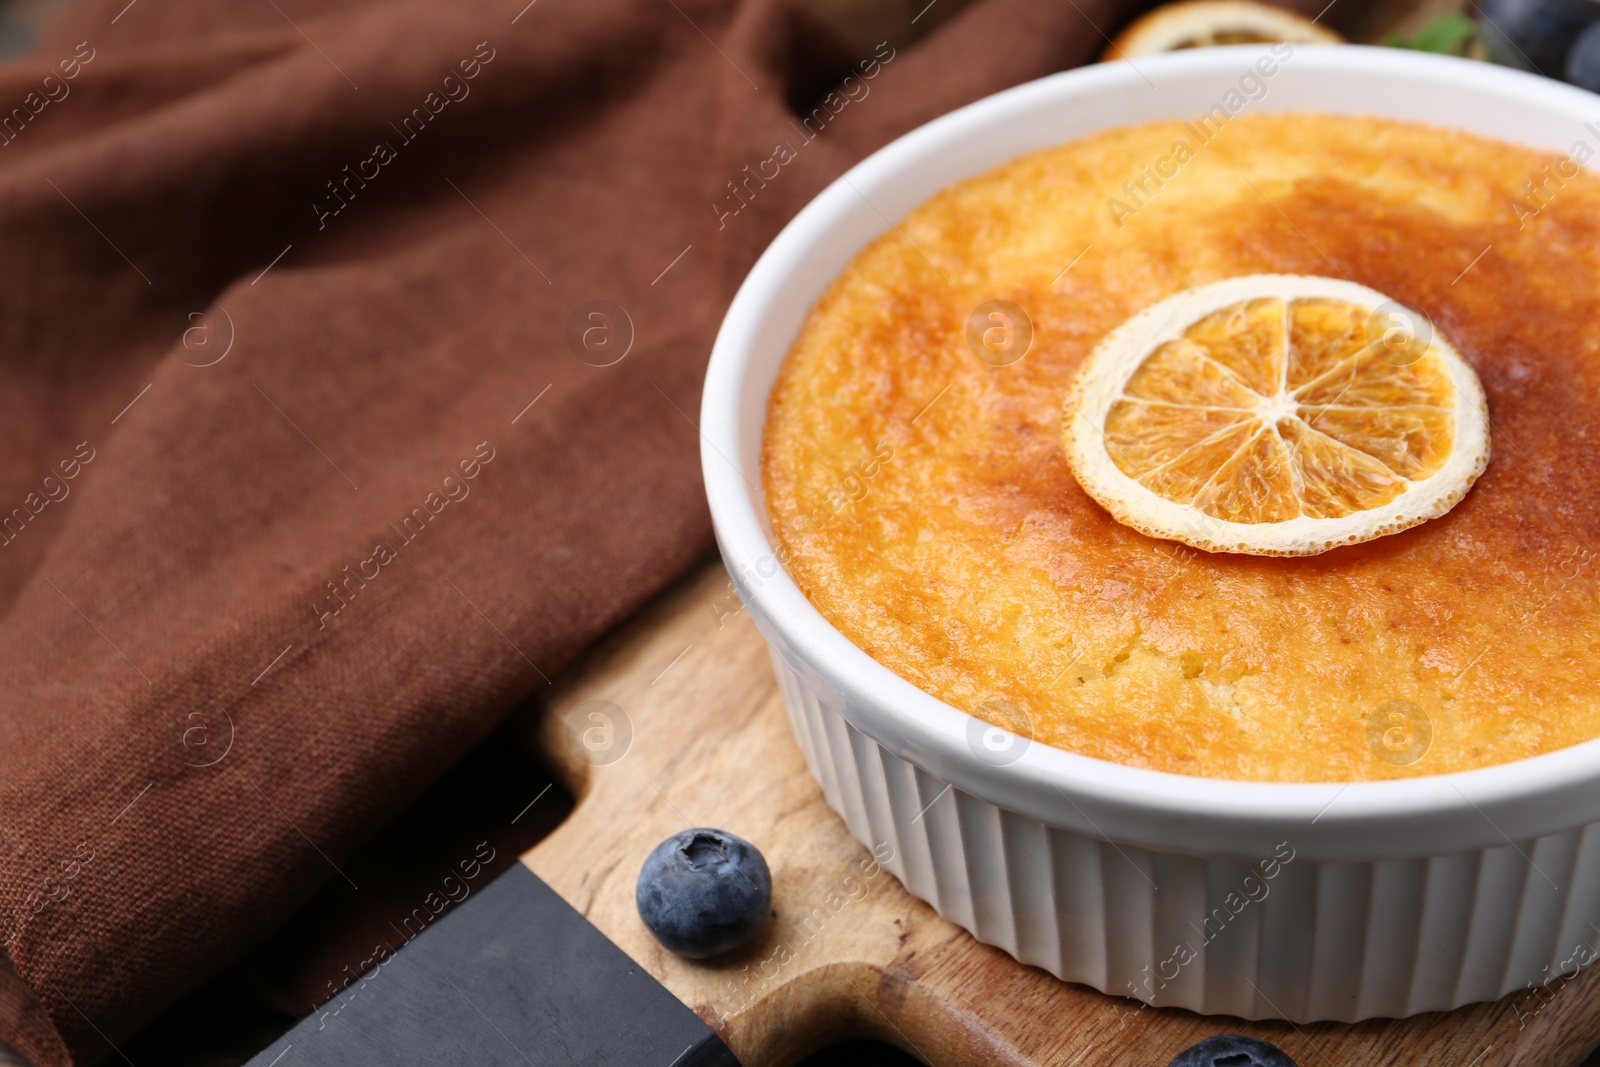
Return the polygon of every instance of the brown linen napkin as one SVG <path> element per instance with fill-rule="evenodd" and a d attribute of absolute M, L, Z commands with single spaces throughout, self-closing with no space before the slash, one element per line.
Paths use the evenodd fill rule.
<path fill-rule="evenodd" d="M 0 71 L 0 850 L 0 942 L 15 973 L 0 992 L 0 1033 L 40 1065 L 97 1062 L 157 1011 L 259 943 L 388 820 L 596 636 L 625 617 L 710 545 L 694 426 L 704 362 L 721 313 L 747 268 L 785 220 L 851 161 L 916 124 L 986 93 L 1090 59 L 1133 6 L 1126 0 L 989 0 L 914 47 L 842 56 L 781 4 L 679 0 L 380 2 L 89 0 L 46 37 L 29 61 Z"/>

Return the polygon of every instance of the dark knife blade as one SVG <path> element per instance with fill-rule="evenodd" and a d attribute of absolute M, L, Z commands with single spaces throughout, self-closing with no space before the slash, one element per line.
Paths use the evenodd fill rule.
<path fill-rule="evenodd" d="M 715 1032 L 520 862 L 398 950 L 249 1062 L 249 1067 L 387 1067 L 416 1064 L 524 1067 L 648 1065 L 652 1067 L 737 1067 L 737 1061 Z"/>

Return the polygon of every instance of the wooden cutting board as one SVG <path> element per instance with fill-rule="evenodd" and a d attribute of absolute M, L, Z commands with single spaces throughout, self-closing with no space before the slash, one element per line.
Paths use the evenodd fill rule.
<path fill-rule="evenodd" d="M 543 708 L 525 713 L 518 730 L 579 800 L 570 818 L 521 860 L 651 974 L 718 1030 L 746 1067 L 777 1067 L 842 1038 L 866 1036 L 897 1045 L 935 1067 L 962 1064 L 1163 1067 L 1177 1051 L 1210 1034 L 1233 1031 L 1264 1037 L 1285 1049 L 1304 1067 L 1353 1064 L 1458 1067 L 1575 1067 L 1600 1040 L 1600 971 L 1592 967 L 1570 983 L 1452 1012 L 1350 1025 L 1249 1022 L 1140 1005 L 1057 979 L 977 941 L 905 891 L 827 806 L 794 740 L 763 642 L 718 563 L 709 563 L 688 577 L 556 681 Z M 658 947 L 641 923 L 634 906 L 634 881 L 646 854 L 666 835 L 704 824 L 746 837 L 762 849 L 773 873 L 775 918 L 759 939 L 727 958 L 704 964 L 683 960 Z"/>

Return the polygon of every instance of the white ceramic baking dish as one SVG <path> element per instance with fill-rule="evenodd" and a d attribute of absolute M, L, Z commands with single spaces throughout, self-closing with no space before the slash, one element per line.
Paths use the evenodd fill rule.
<path fill-rule="evenodd" d="M 719 544 L 739 592 L 769 644 L 799 742 L 829 801 L 861 842 L 893 845 L 892 871 L 909 889 L 982 940 L 1066 979 L 1159 1005 L 1253 1018 L 1354 1020 L 1446 1009 L 1553 982 L 1594 958 L 1600 942 L 1600 741 L 1469 773 L 1351 784 L 1271 784 L 1204 779 L 1136 769 L 1037 744 L 1018 744 L 1007 761 L 987 755 L 982 724 L 882 667 L 827 623 L 780 567 L 769 538 L 758 461 L 765 406 L 778 369 L 814 300 L 863 246 L 940 189 L 1013 157 L 1119 124 L 1196 116 L 1239 85 L 1264 50 L 1251 46 L 1199 50 L 1082 68 L 1021 86 L 948 114 L 879 150 L 821 193 L 781 232 L 750 273 L 729 310 L 710 360 L 702 407 L 704 477 Z M 1373 114 L 1446 125 L 1567 154 L 1578 140 L 1600 147 L 1600 98 L 1529 74 L 1427 54 L 1345 46 L 1296 46 L 1248 108 Z"/>

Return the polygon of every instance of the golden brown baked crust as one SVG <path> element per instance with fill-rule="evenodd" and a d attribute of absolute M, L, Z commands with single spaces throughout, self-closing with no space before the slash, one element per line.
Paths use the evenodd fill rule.
<path fill-rule="evenodd" d="M 1373 119 L 1282 113 L 1236 117 L 1219 132 L 1177 122 L 1122 128 L 1017 160 L 940 194 L 862 252 L 813 309 L 772 393 L 764 439 L 763 473 L 773 531 L 790 574 L 827 619 L 880 662 L 945 701 L 1002 725 L 1028 724 L 1038 740 L 1106 760 L 1194 775 L 1276 781 L 1340 781 L 1436 773 L 1504 762 L 1600 737 L 1600 477 L 1600 182 L 1555 157 L 1451 131 Z M 1061 398 L 1075 368 L 1102 335 L 1141 308 L 1184 288 L 1250 272 L 1344 276 L 1427 313 L 1477 371 L 1488 394 L 1494 459 L 1474 489 L 1450 514 L 1398 535 L 1300 560 L 1205 554 L 1122 527 L 1080 490 L 1060 451 Z M 1035 333 L 1025 358 L 1003 367 L 978 359 L 965 341 L 969 313 L 996 298 L 1025 308 Z"/>

